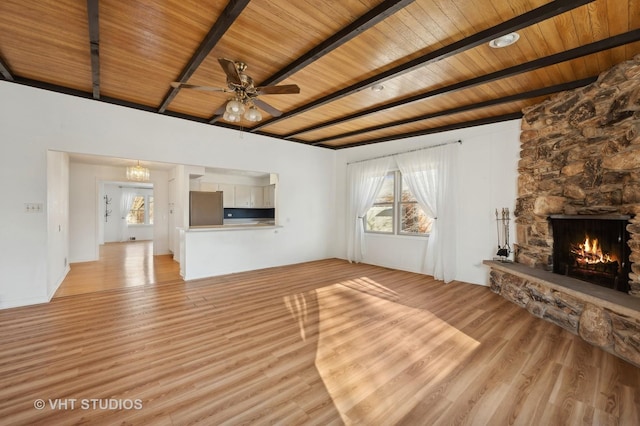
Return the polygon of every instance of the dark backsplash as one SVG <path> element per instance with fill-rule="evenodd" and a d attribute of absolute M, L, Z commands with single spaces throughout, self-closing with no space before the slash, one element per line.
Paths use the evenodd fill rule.
<path fill-rule="evenodd" d="M 275 209 L 255 208 L 256 209 L 248 208 L 224 208 L 224 219 L 271 219 L 275 218 Z"/>

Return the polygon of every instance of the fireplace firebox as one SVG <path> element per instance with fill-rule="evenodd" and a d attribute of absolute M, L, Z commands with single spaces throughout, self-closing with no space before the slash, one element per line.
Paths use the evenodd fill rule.
<path fill-rule="evenodd" d="M 551 222 L 553 239 L 553 251 L 552 260 L 554 273 L 570 276 L 590 283 L 628 293 L 630 266 L 629 258 L 630 250 L 627 243 L 631 237 L 626 229 L 630 217 L 621 215 L 553 215 L 549 217 Z"/>

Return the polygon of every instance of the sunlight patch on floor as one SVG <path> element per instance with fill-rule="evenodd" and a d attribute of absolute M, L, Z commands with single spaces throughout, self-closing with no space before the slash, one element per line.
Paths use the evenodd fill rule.
<path fill-rule="evenodd" d="M 318 341 L 316 359 L 316 367 L 344 422 L 349 423 L 375 424 L 382 419 L 386 421 L 399 420 L 420 401 L 426 382 L 433 386 L 434 381 L 441 380 L 468 357 L 480 343 L 428 312 L 402 304 L 397 293 L 368 278 L 360 278 L 318 289 L 316 295 L 318 314 Z M 375 341 L 364 336 L 377 335 Z"/>
<path fill-rule="evenodd" d="M 447 376 L 468 359 L 480 343 L 428 311 L 410 306 L 412 300 L 404 300 L 402 295 L 367 277 L 360 277 L 320 288 L 313 291 L 284 296 L 283 301 L 304 342 L 316 345 L 315 366 L 344 423 L 378 424 L 382 418 L 385 422 L 398 421 L 425 399 L 439 399 L 439 393 L 432 395 L 435 383 L 446 387 Z"/>

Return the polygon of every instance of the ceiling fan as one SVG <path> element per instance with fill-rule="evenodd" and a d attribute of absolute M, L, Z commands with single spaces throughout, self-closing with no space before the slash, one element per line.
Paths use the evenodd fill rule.
<path fill-rule="evenodd" d="M 282 94 L 295 94 L 300 93 L 300 88 L 295 84 L 272 86 L 261 86 L 255 87 L 253 79 L 244 72 L 248 66 L 244 63 L 223 58 L 219 58 L 218 60 L 227 77 L 226 80 L 227 88 L 195 85 L 177 82 L 172 82 L 171 86 L 175 88 L 196 89 L 194 90 L 232 93 L 233 97 L 224 105 L 215 112 L 216 116 L 222 115 L 224 120 L 230 122 L 237 122 L 241 120 L 242 116 L 249 121 L 255 122 L 263 120 L 257 106 L 276 118 L 283 113 L 257 97 L 261 95 Z"/>

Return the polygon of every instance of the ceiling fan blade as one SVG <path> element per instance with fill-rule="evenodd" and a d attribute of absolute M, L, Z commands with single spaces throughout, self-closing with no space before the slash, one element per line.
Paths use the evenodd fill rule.
<path fill-rule="evenodd" d="M 256 90 L 258 95 L 267 94 L 296 94 L 300 93 L 300 87 L 294 84 L 290 84 L 290 85 L 268 86 L 257 87 Z"/>
<path fill-rule="evenodd" d="M 268 113 L 274 117 L 278 117 L 282 115 L 282 112 L 273 107 L 260 99 L 254 98 L 253 101 L 254 104 Z"/>
<path fill-rule="evenodd" d="M 225 113 L 226 109 L 226 103 L 224 104 L 216 110 L 215 109 L 214 115 L 217 116 L 221 116 Z"/>
<path fill-rule="evenodd" d="M 235 62 L 228 59 L 222 58 L 217 58 L 222 68 L 226 75 L 229 82 L 239 85 L 242 85 L 242 82 L 235 64 Z"/>
<path fill-rule="evenodd" d="M 208 86 L 203 86 L 184 83 L 176 82 L 171 82 L 170 85 L 175 88 L 188 89 L 192 89 L 201 91 L 222 92 L 228 92 L 229 90 L 228 89 Z"/>

